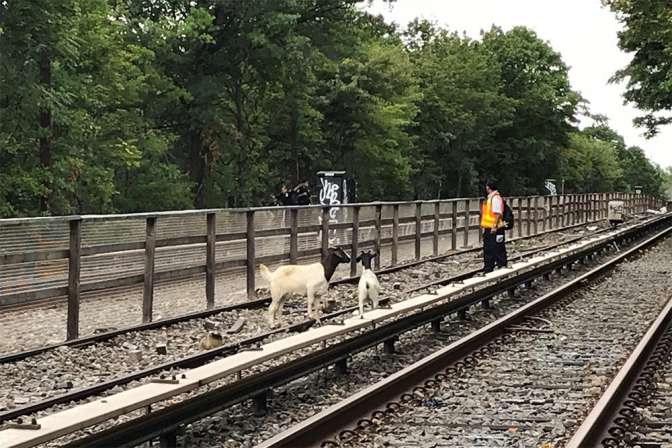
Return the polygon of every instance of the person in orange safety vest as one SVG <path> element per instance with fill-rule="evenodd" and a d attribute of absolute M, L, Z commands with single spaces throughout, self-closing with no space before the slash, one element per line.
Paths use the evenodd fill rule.
<path fill-rule="evenodd" d="M 502 218 L 504 211 L 504 202 L 500 195 L 494 182 L 488 179 L 485 185 L 485 190 L 487 194 L 487 198 L 482 205 L 480 226 L 483 231 L 484 263 L 484 272 L 492 272 L 497 264 L 498 267 L 507 267 L 507 257 L 505 241 L 505 224 Z"/>

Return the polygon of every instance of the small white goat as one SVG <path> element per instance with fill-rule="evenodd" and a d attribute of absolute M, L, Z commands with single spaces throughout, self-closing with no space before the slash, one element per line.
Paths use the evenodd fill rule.
<path fill-rule="evenodd" d="M 330 280 L 339 264 L 349 262 L 350 258 L 341 248 L 329 248 L 326 254 L 320 262 L 307 265 L 289 265 L 280 267 L 272 273 L 264 264 L 259 265 L 261 274 L 270 284 L 272 302 L 269 308 L 268 321 L 270 326 L 274 326 L 278 311 L 282 312 L 282 308 L 288 296 L 292 294 L 298 294 L 307 297 L 308 316 L 320 323 L 319 310 L 317 309 L 316 296 L 326 292 Z"/>
<path fill-rule="evenodd" d="M 378 297 L 381 288 L 376 275 L 371 269 L 371 260 L 379 254 L 369 252 L 362 252 L 356 259 L 357 262 L 361 261 L 364 269 L 361 275 L 358 286 L 359 306 L 360 317 L 363 319 L 364 301 L 370 300 L 374 309 L 378 308 Z"/>

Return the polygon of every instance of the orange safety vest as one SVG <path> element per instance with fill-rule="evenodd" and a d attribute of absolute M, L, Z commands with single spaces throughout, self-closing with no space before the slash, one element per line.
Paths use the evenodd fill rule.
<path fill-rule="evenodd" d="M 499 193 L 498 193 L 488 198 L 483 202 L 481 212 L 481 219 L 480 224 L 481 228 L 487 229 L 491 229 L 495 227 L 497 223 L 497 218 L 496 214 L 492 210 L 492 200 L 495 196 L 499 196 Z"/>

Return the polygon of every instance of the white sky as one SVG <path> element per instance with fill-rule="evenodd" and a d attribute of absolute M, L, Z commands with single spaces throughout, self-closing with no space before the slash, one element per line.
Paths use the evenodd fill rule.
<path fill-rule="evenodd" d="M 617 44 L 617 32 L 621 26 L 612 12 L 601 6 L 600 0 L 397 0 L 391 7 L 379 0 L 375 0 L 368 10 L 404 27 L 416 17 L 427 19 L 453 31 L 466 32 L 471 38 L 478 38 L 481 30 L 487 30 L 494 24 L 506 30 L 522 25 L 534 30 L 541 39 L 549 42 L 556 51 L 560 52 L 564 61 L 570 68 L 570 78 L 573 88 L 581 93 L 590 103 L 590 111 L 608 116 L 610 126 L 625 137 L 626 144 L 641 146 L 650 159 L 665 167 L 672 166 L 672 130 L 669 126 L 649 141 L 642 136 L 642 130 L 633 126 L 632 121 L 639 113 L 633 106 L 623 104 L 624 85 L 608 84 L 609 78 L 630 60 L 630 56 L 620 50 Z"/>

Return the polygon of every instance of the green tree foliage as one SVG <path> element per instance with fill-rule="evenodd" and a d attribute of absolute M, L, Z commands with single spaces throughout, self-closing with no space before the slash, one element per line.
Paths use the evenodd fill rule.
<path fill-rule="evenodd" d="M 603 122 L 579 133 L 574 118 L 582 100 L 569 84 L 566 67 L 559 54 L 527 28 L 492 29 L 474 41 L 421 20 L 413 22 L 403 31 L 362 10 L 362 0 L 64 0 L 20 2 L 0 1 L 0 216 L 140 211 L 197 207 L 249 206 L 271 203 L 280 183 L 311 181 L 318 170 L 344 169 L 357 180 L 359 200 L 407 199 L 480 194 L 483 179 L 494 176 L 506 195 L 542 192 L 543 179 L 565 173 L 576 190 L 645 187 L 648 192 L 661 192 L 662 172 Z"/>
<path fill-rule="evenodd" d="M 147 49 L 127 43 L 128 28 L 114 17 L 114 11 L 102 0 L 59 0 L 55 1 L 18 2 L 4 5 L 0 51 L 0 158 L 4 175 L 0 187 L 0 201 L 4 215 L 54 213 L 97 212 L 117 210 L 117 178 L 141 177 L 148 169 L 171 173 L 171 177 L 162 176 L 140 187 L 144 192 L 149 189 L 168 194 L 168 200 L 153 204 L 135 196 L 135 188 L 128 187 L 120 204 L 124 210 L 164 207 L 182 207 L 188 204 L 186 185 L 178 169 L 164 158 L 172 136 L 156 130 L 155 124 L 143 116 L 155 93 L 164 86 L 154 66 L 153 55 Z"/>
<path fill-rule="evenodd" d="M 649 160 L 641 148 L 634 146 L 628 147 L 622 136 L 608 126 L 607 120 L 603 117 L 597 117 L 596 123 L 592 126 L 585 129 L 581 132 L 595 140 L 609 144 L 612 148 L 617 158 L 618 164 L 621 169 L 621 174 L 612 187 L 618 191 L 635 192 L 635 186 L 641 186 L 644 193 L 650 195 L 662 195 L 664 191 L 664 178 L 663 170 L 657 165 Z"/>
<path fill-rule="evenodd" d="M 647 129 L 648 135 L 653 136 L 658 132 L 659 126 L 672 123 L 672 57 L 672 9 L 668 0 L 603 0 L 618 16 L 624 27 L 619 33 L 619 47 L 632 54 L 632 61 L 613 78 L 618 81 L 627 80 L 626 100 L 633 103 L 646 113 L 634 121 Z"/>
<path fill-rule="evenodd" d="M 663 173 L 665 180 L 663 187 L 665 193 L 664 193 L 668 200 L 672 202 L 672 165 L 664 170 L 663 169 Z"/>
<path fill-rule="evenodd" d="M 477 192 L 482 168 L 479 164 L 483 152 L 494 148 L 496 131 L 510 125 L 513 113 L 513 102 L 502 94 L 499 65 L 491 60 L 478 42 L 435 28 L 429 23 L 416 21 L 409 26 L 406 37 L 409 41 L 409 51 L 415 63 L 415 76 L 419 79 L 422 98 L 419 103 L 420 112 L 415 126 L 419 152 L 422 157 L 415 178 L 417 197 L 427 197 L 458 196 Z M 505 171 L 497 170 L 491 174 L 503 177 Z"/>
<path fill-rule="evenodd" d="M 570 135 L 568 146 L 564 149 L 559 171 L 562 178 L 565 182 L 565 192 L 604 192 L 613 191 L 622 174 L 615 146 L 606 141 L 591 137 L 589 133 L 583 132 L 575 132 Z"/>
<path fill-rule="evenodd" d="M 559 54 L 527 28 L 516 27 L 506 33 L 496 27 L 483 35 L 483 45 L 492 60 L 499 64 L 502 93 L 513 103 L 512 120 L 509 125 L 498 129 L 495 135 L 495 145 L 488 151 L 484 151 L 479 159 L 479 164 L 486 174 L 492 173 L 501 177 L 500 183 L 505 190 L 523 193 L 537 193 L 545 178 L 554 177 L 560 160 L 560 149 L 567 144 L 576 120 L 575 116 L 581 98 L 570 86 L 567 67 Z"/>

